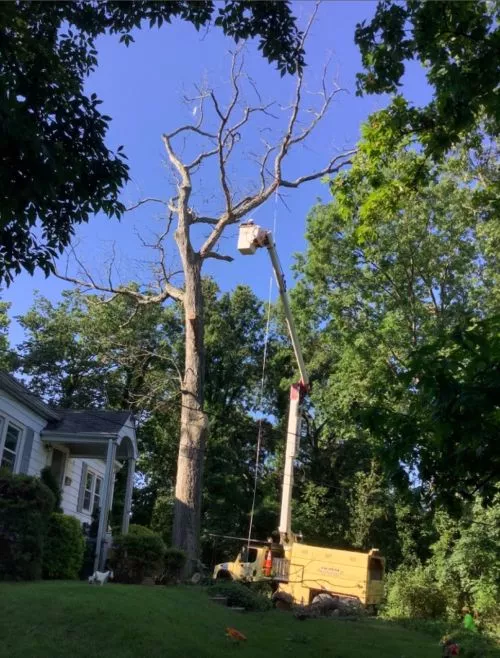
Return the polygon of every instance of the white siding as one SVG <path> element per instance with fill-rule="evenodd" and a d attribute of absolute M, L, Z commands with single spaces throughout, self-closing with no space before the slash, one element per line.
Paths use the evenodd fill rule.
<path fill-rule="evenodd" d="M 46 421 L 16 400 L 4 391 L 0 389 L 0 415 L 25 428 L 29 427 L 34 430 L 33 444 L 28 469 L 28 475 L 39 476 L 42 469 L 46 466 L 51 464 L 52 452 L 41 440 L 40 433 L 46 425 Z M 82 469 L 82 465 L 84 461 L 88 464 L 89 469 L 104 478 L 105 464 L 104 460 L 72 458 L 68 455 L 66 462 L 64 476 L 70 478 L 71 483 L 66 485 L 63 477 L 62 492 L 62 508 L 64 513 L 74 516 L 82 522 L 91 523 L 91 515 L 87 512 L 78 513 L 77 508 Z M 58 449 L 67 452 L 62 445 L 57 445 Z M 19 451 L 22 452 L 23 443 Z"/>
<path fill-rule="evenodd" d="M 40 438 L 40 432 L 35 432 L 28 470 L 28 475 L 39 476 L 42 469 L 46 466 L 50 465 L 51 461 L 51 451 L 45 447 Z"/>
<path fill-rule="evenodd" d="M 0 389 L 0 416 L 5 417 L 7 421 L 11 420 L 24 429 L 31 428 L 34 432 L 33 442 L 28 469 L 28 475 L 39 476 L 42 469 L 46 466 L 51 464 L 52 456 L 52 449 L 48 440 L 46 445 L 42 442 L 40 433 L 46 427 L 46 420 L 17 401 L 4 391 Z M 62 486 L 62 498 L 61 505 L 64 513 L 78 518 L 81 523 L 91 523 L 91 515 L 88 511 L 77 512 L 83 462 L 87 463 L 89 469 L 104 479 L 105 469 L 105 461 L 99 459 L 71 458 L 68 451 L 63 444 L 58 444 L 56 448 L 66 452 L 67 456 Z M 126 434 L 135 438 L 134 426 L 130 422 L 124 426 L 120 434 L 120 439 Z M 19 453 L 21 455 L 24 445 L 24 433 Z M 115 461 L 115 473 L 121 467 Z M 20 461 L 18 458 L 16 467 L 18 471 Z"/>
<path fill-rule="evenodd" d="M 105 465 L 104 460 L 73 458 L 69 458 L 66 463 L 65 475 L 71 479 L 71 484 L 67 486 L 63 485 L 62 507 L 64 513 L 74 516 L 79 519 L 82 523 L 91 523 L 91 513 L 86 511 L 77 512 L 78 501 L 81 479 L 83 462 L 87 463 L 89 469 L 104 479 Z"/>
<path fill-rule="evenodd" d="M 16 400 L 3 390 L 0 390 L 0 415 L 23 427 L 23 436 L 20 451 L 21 454 L 24 446 L 25 431 L 27 427 L 34 430 L 33 446 L 28 469 L 28 474 L 33 475 L 39 475 L 42 468 L 51 462 L 47 461 L 48 455 L 40 440 L 40 433 L 46 424 L 45 420 Z M 17 459 L 16 472 L 19 468 L 19 459 Z"/>

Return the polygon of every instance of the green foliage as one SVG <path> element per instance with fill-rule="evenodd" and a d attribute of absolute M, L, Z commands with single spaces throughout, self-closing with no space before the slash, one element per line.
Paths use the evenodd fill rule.
<path fill-rule="evenodd" d="M 167 545 L 171 542 L 173 488 L 175 480 L 179 429 L 178 402 L 178 368 L 183 358 L 182 313 L 177 305 L 137 307 L 126 296 L 119 296 L 105 304 L 95 297 L 86 297 L 77 291 L 66 291 L 58 305 L 37 296 L 33 307 L 20 320 L 27 337 L 20 347 L 22 372 L 30 377 L 30 389 L 48 401 L 66 407 L 131 408 L 141 420 L 138 432 L 139 454 L 138 470 L 144 474 L 147 486 L 134 494 L 133 517 L 161 534 Z M 231 293 L 220 294 L 213 281 L 207 279 L 204 283 L 206 335 L 206 406 L 210 421 L 210 437 L 207 449 L 203 506 L 205 526 L 209 531 L 224 534 L 245 533 L 248 527 L 249 501 L 252 495 L 255 446 L 258 427 L 254 414 L 258 401 L 266 320 L 264 306 L 247 287 L 238 287 Z M 276 481 L 271 463 L 277 440 L 282 438 L 265 422 L 262 428 L 262 442 L 267 462 L 261 462 L 255 521 L 256 532 L 268 534 L 276 524 Z M 265 398 L 266 410 L 276 413 L 278 404 L 279 370 L 270 369 Z M 272 334 L 267 355 L 274 357 L 277 338 Z M 212 559 L 212 542 L 204 542 L 207 561 Z"/>
<path fill-rule="evenodd" d="M 4 472 L 0 472 L 0 579 L 27 580 L 39 579 L 42 574 L 42 564 L 43 548 L 49 520 L 54 506 L 54 497 L 51 491 L 37 478 L 21 475 L 14 475 Z"/>
<path fill-rule="evenodd" d="M 322 429 L 315 445 L 332 445 L 357 439 L 381 466 L 385 475 L 400 492 L 409 490 L 408 471 L 419 472 L 421 493 L 452 505 L 457 482 L 467 491 L 472 491 L 496 469 L 494 416 L 490 402 L 497 385 L 494 329 L 483 339 L 484 349 L 477 353 L 476 367 L 462 368 L 464 403 L 453 406 L 452 385 L 443 391 L 438 409 L 433 408 L 441 379 L 433 374 L 440 365 L 449 370 L 448 349 L 439 358 L 441 343 L 450 330 L 470 318 L 474 322 L 494 308 L 497 292 L 496 281 L 483 273 L 497 271 L 497 261 L 490 248 L 492 238 L 485 229 L 495 221 L 490 205 L 483 206 L 482 193 L 488 188 L 472 151 L 460 150 L 443 165 L 433 165 L 420 153 L 391 138 L 388 126 L 375 114 L 365 128 L 364 139 L 350 171 L 338 175 L 331 183 L 333 202 L 314 208 L 308 221 L 307 238 L 310 245 L 304 257 L 299 257 L 298 269 L 302 277 L 294 294 L 296 315 L 308 337 L 310 370 L 316 383 L 311 396 L 315 407 L 314 423 Z M 430 382 L 426 378 L 426 366 L 416 367 L 416 354 L 428 354 Z M 471 411 L 480 396 L 486 413 L 484 422 Z M 474 385 L 489 349 L 490 358 L 479 381 Z M 449 423 L 436 424 L 437 413 L 445 420 L 449 414 Z M 475 402 L 464 395 L 476 388 Z M 456 366 L 465 353 L 459 349 Z M 461 427 L 466 417 L 470 428 Z"/>
<path fill-rule="evenodd" d="M 242 607 L 250 611 L 265 611 L 272 608 L 272 603 L 269 597 L 263 595 L 246 585 L 236 582 L 230 582 L 226 583 L 218 583 L 210 586 L 207 590 L 210 596 L 214 596 L 227 597 L 229 606 L 238 607 Z"/>
<path fill-rule="evenodd" d="M 177 342 L 182 334 L 180 319 L 175 308 L 164 308 L 152 305 L 135 313 L 135 304 L 125 296 L 118 296 L 110 304 L 102 304 L 102 299 L 86 296 L 77 290 L 63 292 L 61 300 L 57 305 L 40 296 L 35 297 L 34 307 L 19 319 L 27 337 L 19 347 L 22 371 L 29 376 L 31 390 L 51 403 L 70 408 L 94 407 L 144 409 L 146 393 L 148 409 L 154 409 L 160 399 L 160 393 L 151 395 L 161 377 L 168 382 L 176 371 L 171 361 L 178 359 Z M 173 388 L 171 384 L 167 390 L 162 389 L 162 402 Z"/>
<path fill-rule="evenodd" d="M 403 618 L 420 619 L 441 619 L 445 616 L 447 603 L 445 592 L 439 587 L 429 570 L 421 566 L 410 568 L 403 565 L 387 577 L 387 601 L 384 612 L 387 617 L 395 619 Z"/>
<path fill-rule="evenodd" d="M 300 35 L 289 2 L 239 2 L 228 0 L 218 7 L 214 2 L 196 3 L 183 1 L 166 3 L 120 2 L 90 3 L 83 1 L 69 3 L 3 3 L 0 8 L 1 75 L 0 121 L 4 150 L 0 170 L 1 188 L 11 190 L 2 200 L 0 211 L 0 279 L 9 282 L 23 267 L 31 274 L 38 265 L 47 276 L 53 269 L 53 260 L 69 243 L 76 227 L 100 211 L 111 217 L 120 218 L 125 209 L 118 195 L 130 176 L 121 145 L 114 154 L 105 144 L 111 117 L 100 112 L 101 100 L 85 91 L 85 80 L 98 67 L 97 37 L 115 33 L 126 47 L 134 40 L 132 32 L 147 23 L 158 28 L 176 18 L 192 23 L 198 29 L 213 23 L 236 40 L 259 36 L 259 47 L 270 62 L 275 62 L 282 73 L 292 73 L 305 64 Z M 35 237 L 33 230 L 37 223 L 41 225 L 41 234 Z"/>
<path fill-rule="evenodd" d="M 2 302 L 0 300 L 0 368 L 8 371 L 14 368 L 15 362 L 15 358 L 14 354 L 10 348 L 9 343 L 8 334 L 10 322 L 9 315 L 10 303 Z"/>
<path fill-rule="evenodd" d="M 399 113 L 401 121 L 401 137 L 410 132 L 416 132 L 429 153 L 441 156 L 463 136 L 475 130 L 481 117 L 485 116 L 493 134 L 497 134 L 500 120 L 500 104 L 498 92 L 499 76 L 496 57 L 500 43 L 499 3 L 482 0 L 475 2 L 438 2 L 411 0 L 401 3 L 396 0 L 379 0 L 374 16 L 368 24 L 364 22 L 356 26 L 355 40 L 360 49 L 365 73 L 358 74 L 358 93 L 396 93 L 401 85 L 407 61 L 417 60 L 424 66 L 428 82 L 434 90 L 433 100 L 422 108 L 396 108 L 402 96 L 397 96 L 393 108 Z"/>
<path fill-rule="evenodd" d="M 139 584 L 147 576 L 154 576 L 161 572 L 163 558 L 166 549 L 163 541 L 160 536 L 147 529 L 136 525 L 133 533 L 116 537 L 113 546 L 109 559 L 110 564 L 113 568 L 115 580 L 124 583 Z"/>
<path fill-rule="evenodd" d="M 433 479 L 436 487 L 444 491 L 447 483 L 453 478 L 454 488 L 466 496 L 472 490 L 480 489 L 484 500 L 490 500 L 495 495 L 500 471 L 500 452 L 498 448 L 498 434 L 500 430 L 500 416 L 498 412 L 498 398 L 500 391 L 500 315 L 484 319 L 464 318 L 461 323 L 451 327 L 433 342 L 416 350 L 412 358 L 407 375 L 407 380 L 419 381 L 414 388 L 418 399 L 409 407 L 409 416 L 417 421 L 422 442 L 432 445 L 433 453 L 430 460 L 421 459 L 420 470 L 424 480 Z M 440 461 L 436 470 L 436 459 Z"/>
<path fill-rule="evenodd" d="M 166 549 L 164 557 L 164 577 L 170 582 L 174 582 L 180 578 L 183 569 L 186 563 L 187 557 L 185 551 L 171 547 Z"/>
<path fill-rule="evenodd" d="M 424 566 L 413 561 L 402 565 L 389 575 L 387 583 L 387 604 L 384 612 L 387 617 L 401 619 L 440 619 L 456 625 L 461 617 L 461 611 L 464 605 L 479 613 L 480 629 L 495 632 L 499 622 L 498 614 L 500 598 L 500 543 L 499 539 L 500 525 L 500 500 L 497 496 L 490 505 L 485 505 L 484 501 L 478 497 L 464 509 L 460 519 L 453 518 L 444 511 L 434 514 L 436 540 L 430 547 L 431 554 Z"/>
<path fill-rule="evenodd" d="M 454 623 L 435 620 L 428 620 L 408 618 L 397 620 L 397 625 L 419 633 L 426 634 L 434 638 L 441 638 L 441 645 L 446 639 L 453 643 L 457 643 L 460 648 L 460 656 L 464 656 L 467 658 L 498 658 L 500 655 L 500 649 L 497 642 L 489 635 L 482 633 L 473 633 L 465 630 L 455 622 Z"/>
<path fill-rule="evenodd" d="M 54 512 L 61 512 L 61 497 L 62 499 L 61 489 L 58 483 L 49 466 L 46 466 L 40 473 L 40 478 L 43 483 L 50 489 L 54 497 Z"/>
<path fill-rule="evenodd" d="M 479 496 L 466 507 L 460 519 L 454 519 L 443 513 L 436 516 L 436 523 L 439 533 L 438 540 L 431 546 L 432 554 L 430 565 L 436 579 L 447 592 L 448 606 L 452 615 L 458 614 L 464 604 L 479 612 L 485 625 L 492 628 L 499 624 L 500 582 L 500 495 L 497 494 L 489 505 Z"/>
<path fill-rule="evenodd" d="M 85 544 L 80 523 L 76 518 L 59 513 L 53 513 L 50 518 L 43 553 L 43 577 L 50 579 L 77 579 L 83 563 Z"/>
<path fill-rule="evenodd" d="M 157 533 L 154 532 L 154 530 L 144 526 L 136 524 L 130 524 L 129 527 L 128 534 L 136 535 L 141 536 L 156 536 Z"/>

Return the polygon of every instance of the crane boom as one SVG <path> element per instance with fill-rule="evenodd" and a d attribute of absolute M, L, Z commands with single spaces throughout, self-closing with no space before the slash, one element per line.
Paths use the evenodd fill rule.
<path fill-rule="evenodd" d="M 270 257 L 284 310 L 289 333 L 300 374 L 300 382 L 291 385 L 289 414 L 287 430 L 286 452 L 283 479 L 282 499 L 279 529 L 281 540 L 284 545 L 291 544 L 294 538 L 291 527 L 291 509 L 293 485 L 293 473 L 294 461 L 299 447 L 301 424 L 301 410 L 303 398 L 309 387 L 309 378 L 306 370 L 301 347 L 291 309 L 285 280 L 277 253 L 275 243 L 271 232 L 264 229 L 250 221 L 240 225 L 238 244 L 238 250 L 245 255 L 253 255 L 257 248 L 267 248 Z"/>

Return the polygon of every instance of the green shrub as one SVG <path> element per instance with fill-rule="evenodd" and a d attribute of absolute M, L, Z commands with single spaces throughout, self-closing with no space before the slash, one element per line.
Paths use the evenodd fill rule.
<path fill-rule="evenodd" d="M 454 623 L 435 620 L 411 619 L 398 619 L 396 623 L 400 626 L 416 632 L 423 633 L 438 640 L 440 638 L 446 638 L 460 645 L 460 658 L 500 658 L 500 650 L 494 639 L 485 634 L 472 632 L 466 630 L 455 622 Z"/>
<path fill-rule="evenodd" d="M 421 566 L 411 568 L 403 565 L 389 575 L 387 579 L 387 600 L 384 610 L 384 616 L 391 618 L 436 619 L 441 619 L 446 616 L 447 602 L 446 595 L 435 580 L 430 572 Z"/>
<path fill-rule="evenodd" d="M 256 581 L 249 584 L 251 591 L 265 598 L 272 599 L 275 588 L 271 582 L 267 581 Z"/>
<path fill-rule="evenodd" d="M 468 631 L 464 629 L 458 629 L 449 634 L 450 639 L 460 647 L 460 656 L 463 658 L 498 658 L 500 651 L 495 643 L 485 635 Z"/>
<path fill-rule="evenodd" d="M 29 580 L 39 579 L 42 574 L 42 566 L 43 546 L 50 516 L 54 506 L 54 496 L 48 487 L 42 483 L 40 479 L 23 475 L 15 475 L 5 472 L 0 472 L 0 579 Z"/>
<path fill-rule="evenodd" d="M 210 596 L 217 596 L 226 597 L 228 601 L 228 605 L 236 607 L 242 607 L 247 610 L 256 611 L 265 611 L 272 608 L 272 603 L 269 597 L 264 596 L 253 590 L 248 586 L 237 582 L 219 582 L 208 587 L 208 592 Z"/>
<path fill-rule="evenodd" d="M 179 549 L 172 547 L 166 549 L 164 560 L 164 570 L 163 579 L 165 583 L 178 581 L 177 580 L 181 577 L 182 571 L 186 563 L 187 557 L 186 553 Z"/>
<path fill-rule="evenodd" d="M 129 524 L 128 534 L 131 534 L 143 536 L 158 536 L 153 530 L 148 527 L 136 524 Z"/>
<path fill-rule="evenodd" d="M 50 489 L 54 496 L 55 503 L 54 504 L 54 512 L 62 513 L 61 504 L 62 495 L 60 486 L 59 485 L 49 466 L 48 466 L 41 470 L 40 477 L 41 481 Z"/>
<path fill-rule="evenodd" d="M 114 572 L 114 579 L 119 582 L 140 584 L 146 576 L 155 576 L 161 573 L 163 565 L 163 557 L 165 553 L 165 546 L 161 537 L 152 531 L 146 532 L 137 531 L 137 525 L 134 531 L 126 535 L 120 535 L 115 539 L 109 559 L 110 564 Z"/>
<path fill-rule="evenodd" d="M 53 513 L 50 519 L 43 554 L 43 572 L 44 578 L 53 579 L 77 579 L 83 563 L 85 544 L 80 523 L 76 518 L 59 513 Z"/>

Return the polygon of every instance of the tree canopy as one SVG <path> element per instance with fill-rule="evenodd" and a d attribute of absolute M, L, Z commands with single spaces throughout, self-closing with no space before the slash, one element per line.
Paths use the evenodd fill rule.
<path fill-rule="evenodd" d="M 0 10 L 0 272 L 0 281 L 8 283 L 24 268 L 31 273 L 39 266 L 47 276 L 52 270 L 52 261 L 69 243 L 76 226 L 98 212 L 119 218 L 125 209 L 119 198 L 120 190 L 128 179 L 128 168 L 122 146 L 112 153 L 105 141 L 111 118 L 100 112 L 100 101 L 95 94 L 87 95 L 84 89 L 85 79 L 99 65 L 95 39 L 102 34 L 115 34 L 126 46 L 134 41 L 132 31 L 145 25 L 160 27 L 176 18 L 192 23 L 196 29 L 212 23 L 236 40 L 257 37 L 262 54 L 284 74 L 294 72 L 305 64 L 300 34 L 288 2 L 263 2 L 227 0 L 223 3 L 178 1 L 172 2 L 16 2 L 2 3 Z"/>
<path fill-rule="evenodd" d="M 475 130 L 481 118 L 486 118 L 492 132 L 497 135 L 500 124 L 500 104 L 498 58 L 500 47 L 500 4 L 496 1 L 476 0 L 434 2 L 430 0 L 382 0 L 378 3 L 373 20 L 356 25 L 355 40 L 360 49 L 365 72 L 358 74 L 358 94 L 399 93 L 407 62 L 417 60 L 424 66 L 427 80 L 434 92 L 433 99 L 424 108 L 399 104 L 398 111 L 402 130 L 416 132 L 429 153 L 441 155 L 471 131 Z"/>
<path fill-rule="evenodd" d="M 393 485 L 407 489 L 409 475 L 416 472 L 429 499 L 453 504 L 457 494 L 470 495 L 479 487 L 492 494 L 498 467 L 498 450 L 494 433 L 498 432 L 498 414 L 490 392 L 498 389 L 494 316 L 498 291 L 496 246 L 499 235 L 494 211 L 483 195 L 491 190 L 470 150 L 459 150 L 441 165 L 434 164 L 423 153 L 398 140 L 391 150 L 380 137 L 379 117 L 375 114 L 365 128 L 364 137 L 350 171 L 339 174 L 331 183 L 333 202 L 315 207 L 309 217 L 307 233 L 309 248 L 297 265 L 302 276 L 295 294 L 297 314 L 311 341 L 311 370 L 322 384 L 313 388 L 316 419 L 335 427 L 336 440 L 351 440 L 364 435 Z M 372 152 L 376 152 L 377 166 L 373 166 Z"/>

